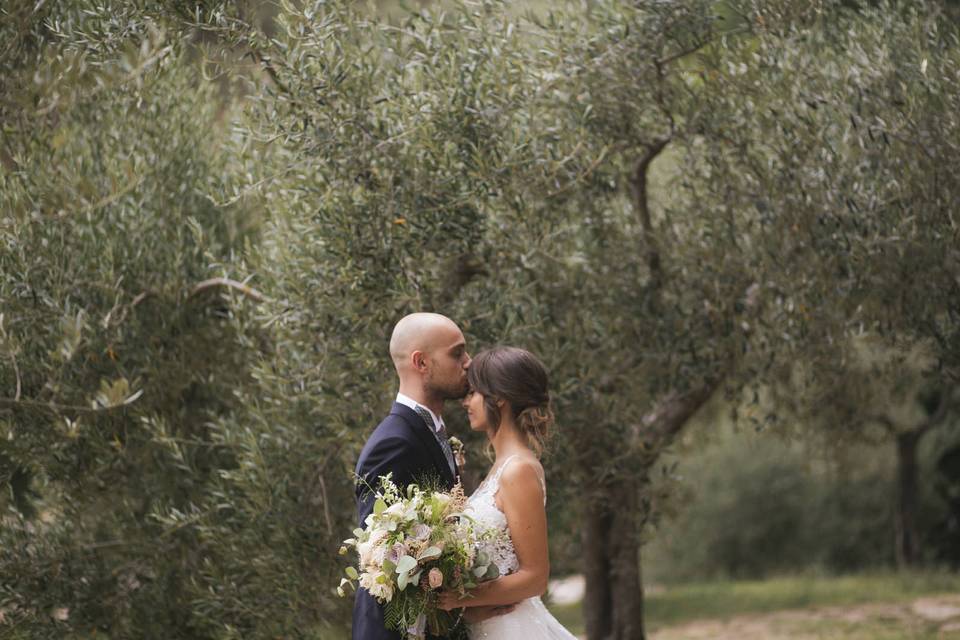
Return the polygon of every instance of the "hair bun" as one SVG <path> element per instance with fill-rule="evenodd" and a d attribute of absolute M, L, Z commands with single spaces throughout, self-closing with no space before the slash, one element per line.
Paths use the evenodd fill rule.
<path fill-rule="evenodd" d="M 537 405 L 532 405 L 522 410 L 517 417 L 517 426 L 526 439 L 528 444 L 538 455 L 542 454 L 551 427 L 554 422 L 554 415 L 548 398 L 547 402 Z"/>

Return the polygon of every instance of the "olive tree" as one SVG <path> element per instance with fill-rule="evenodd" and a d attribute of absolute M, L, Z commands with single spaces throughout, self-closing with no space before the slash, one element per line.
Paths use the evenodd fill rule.
<path fill-rule="evenodd" d="M 684 70 L 690 56 L 701 51 L 709 68 L 723 68 L 718 39 L 738 26 L 718 23 L 709 5 L 595 3 L 587 14 L 577 11 L 516 20 L 498 2 L 458 6 L 446 14 L 422 10 L 397 23 L 378 22 L 339 2 L 284 8 L 277 38 L 242 30 L 240 34 L 264 69 L 262 94 L 248 130 L 275 149 L 262 171 L 237 187 L 236 198 L 255 193 L 271 212 L 261 247 L 250 261 L 271 301 L 264 305 L 265 319 L 278 333 L 276 353 L 263 365 L 258 424 L 274 434 L 275 456 L 306 453 L 325 484 L 323 503 L 332 505 L 326 552 L 351 516 L 349 472 L 365 435 L 387 408 L 394 389 L 385 348 L 392 323 L 415 308 L 441 311 L 459 320 L 475 343 L 510 342 L 527 346 L 542 355 L 552 370 L 563 438 L 549 471 L 559 494 L 575 495 L 584 515 L 590 637 L 643 635 L 639 551 L 641 529 L 652 514 L 646 489 L 660 453 L 736 368 L 760 300 L 753 265 L 729 251 L 736 239 L 725 216 L 707 217 L 694 204 L 711 201 L 689 188 L 660 205 L 652 201 L 648 175 L 654 161 L 669 145 L 696 155 L 712 116 L 698 107 L 708 87 Z M 229 478 L 234 498 L 261 494 L 265 484 L 251 476 Z M 304 415 L 315 416 L 311 443 L 304 430 Z M 757 242 L 784 229 L 758 229 Z M 270 468 L 269 460 L 251 459 L 250 468 Z M 213 500 L 204 521 L 216 521 Z M 285 473 L 272 482 L 290 488 Z"/>
<path fill-rule="evenodd" d="M 227 260 L 248 233 L 242 207 L 216 207 L 209 196 L 219 192 L 227 167 L 217 87 L 206 81 L 191 60 L 187 44 L 192 34 L 178 11 L 127 2 L 16 3 L 4 8 L 0 28 L 2 150 L 0 156 L 0 479 L 4 486 L 0 532 L 0 624 L 25 637 L 61 637 L 92 630 L 114 637 L 191 636 L 183 590 L 198 559 L 188 537 L 164 536 L 153 512 L 160 508 L 184 508 L 215 468 L 231 465 L 232 452 L 209 439 L 207 421 L 234 406 L 231 389 L 247 379 L 243 352 L 221 346 L 232 341 L 231 309 L 220 297 L 257 298 L 257 294 L 234 280 Z"/>
<path fill-rule="evenodd" d="M 890 441 L 898 455 L 896 556 L 902 566 L 916 561 L 917 445 L 926 434 L 955 415 L 960 335 L 958 232 L 953 206 L 960 193 L 948 174 L 960 151 L 957 145 L 960 55 L 957 24 L 945 18 L 938 3 L 884 3 L 827 13 L 795 14 L 788 3 L 759 7 L 754 16 L 757 35 L 741 73 L 729 77 L 723 92 L 741 96 L 737 110 L 728 114 L 733 138 L 738 127 L 771 132 L 738 147 L 738 171 L 719 174 L 730 190 L 753 195 L 762 221 L 786 220 L 793 232 L 765 250 L 809 266 L 778 281 L 773 332 L 785 329 L 801 339 L 784 342 L 764 381 L 774 393 L 775 409 L 833 447 L 869 440 Z"/>
<path fill-rule="evenodd" d="M 943 174 L 955 152 L 956 44 L 933 7 L 821 11 L 794 3 L 641 2 L 606 0 L 524 17 L 493 1 L 419 10 L 387 22 L 348 2 L 281 3 L 275 25 L 253 25 L 239 12 L 197 14 L 188 20 L 255 63 L 243 76 L 249 107 L 230 129 L 229 147 L 218 146 L 209 86 L 185 66 L 179 28 L 157 17 L 123 22 L 121 9 L 80 7 L 70 20 L 36 21 L 25 33 L 50 40 L 21 59 L 10 94 L 24 99 L 16 117 L 31 118 L 4 152 L 5 245 L 3 290 L 8 432 L 2 455 L 19 514 L 6 535 L 44 545 L 40 554 L 6 553 L 6 567 L 36 578 L 32 587 L 3 591 L 20 619 L 49 635 L 85 610 L 104 584 L 119 594 L 82 621 L 132 634 L 147 619 L 175 626 L 183 637 L 324 637 L 346 626 L 349 605 L 333 596 L 340 538 L 353 527 L 353 464 L 365 437 L 386 411 L 395 391 L 386 348 L 393 322 L 411 310 L 439 310 L 461 323 L 474 349 L 501 341 L 529 347 L 547 361 L 559 420 L 554 456 L 546 460 L 552 517 L 581 515 L 588 637 L 644 638 L 640 545 L 662 508 L 655 477 L 666 472 L 662 457 L 697 412 L 722 393 L 735 399 L 745 385 L 792 379 L 794 361 L 814 372 L 859 325 L 933 345 L 944 376 L 955 377 L 957 346 L 952 183 Z M 66 567 L 98 588 L 55 592 L 28 606 L 25 599 Z M 27 520 L 37 488 L 70 517 L 49 512 L 41 528 Z M 247 210 L 262 219 L 256 240 L 239 247 Z M 916 257 L 909 269 L 890 266 L 901 249 Z M 898 314 L 883 315 L 897 293 L 905 295 Z M 58 225 L 34 224 L 56 214 Z"/>

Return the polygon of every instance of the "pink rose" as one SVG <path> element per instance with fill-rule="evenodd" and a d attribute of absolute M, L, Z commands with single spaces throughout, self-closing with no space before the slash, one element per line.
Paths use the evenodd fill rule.
<path fill-rule="evenodd" d="M 432 589 L 436 589 L 443 585 L 443 575 L 439 568 L 434 568 L 430 570 L 428 576 L 429 584 Z"/>

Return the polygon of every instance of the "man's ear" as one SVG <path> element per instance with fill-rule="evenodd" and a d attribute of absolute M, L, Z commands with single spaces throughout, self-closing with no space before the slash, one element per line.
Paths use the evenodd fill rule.
<path fill-rule="evenodd" d="M 426 371 L 426 361 L 425 354 L 421 351 L 413 351 L 411 354 L 411 359 L 414 369 L 421 372 Z"/>

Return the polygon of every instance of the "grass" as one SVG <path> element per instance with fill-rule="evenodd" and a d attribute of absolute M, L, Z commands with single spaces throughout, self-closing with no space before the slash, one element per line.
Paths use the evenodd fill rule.
<path fill-rule="evenodd" d="M 881 619 L 867 621 L 849 622 L 827 620 L 811 622 L 804 625 L 791 625 L 786 631 L 797 636 L 837 639 L 835 640 L 946 640 L 946 638 L 960 638 L 960 636 L 940 634 L 938 625 L 930 623 L 912 623 L 906 624 L 902 621 L 893 621 Z"/>
<path fill-rule="evenodd" d="M 934 573 L 876 573 L 841 577 L 783 577 L 760 581 L 723 581 L 678 585 L 648 594 L 645 600 L 646 625 L 653 630 L 702 619 L 723 619 L 738 615 L 765 613 L 784 610 L 881 602 L 899 602 L 937 593 L 960 593 L 960 574 Z M 579 605 L 550 607 L 555 616 L 574 634 L 583 634 L 583 620 Z M 857 638 L 923 638 L 927 635 L 903 636 L 903 629 L 891 631 L 902 635 L 835 635 L 842 630 L 832 629 L 828 637 Z M 863 627 L 857 624 L 858 634 Z"/>

